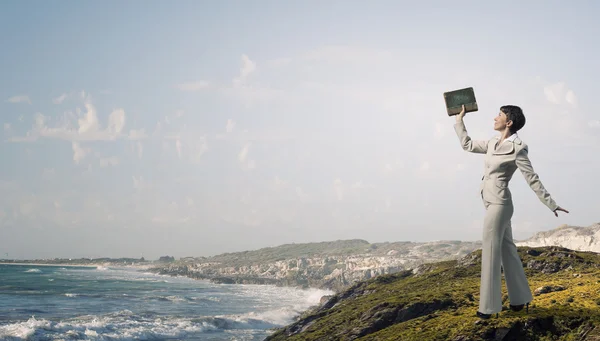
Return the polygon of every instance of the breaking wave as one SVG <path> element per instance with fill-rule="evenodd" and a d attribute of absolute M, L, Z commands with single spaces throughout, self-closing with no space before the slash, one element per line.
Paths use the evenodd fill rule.
<path fill-rule="evenodd" d="M 196 337 L 204 333 L 217 331 L 226 332 L 233 332 L 263 330 L 280 327 L 292 317 L 289 313 L 296 314 L 296 311 L 276 310 L 260 314 L 254 314 L 214 316 L 194 318 L 182 318 L 167 316 L 160 316 L 153 314 L 135 314 L 128 310 L 117 312 L 100 316 L 90 315 L 58 321 L 43 319 L 37 319 L 33 316 L 26 321 L 0 326 L 0 340 L 44 340 L 63 339 L 128 340 Z"/>

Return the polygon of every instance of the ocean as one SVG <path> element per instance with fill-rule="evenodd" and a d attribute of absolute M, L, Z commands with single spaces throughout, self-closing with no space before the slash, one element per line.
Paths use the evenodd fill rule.
<path fill-rule="evenodd" d="M 325 290 L 292 288 L 260 285 L 240 285 L 218 284 L 181 277 L 162 276 L 128 268 L 40 266 L 30 265 L 0 265 L 0 340 L 262 340 L 270 334 L 270 330 L 289 324 L 297 314 L 318 303 L 321 297 L 333 293 Z"/>

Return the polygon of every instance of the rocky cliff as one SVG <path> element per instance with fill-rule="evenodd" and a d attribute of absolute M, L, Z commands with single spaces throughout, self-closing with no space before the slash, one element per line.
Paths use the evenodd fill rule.
<path fill-rule="evenodd" d="M 532 247 L 545 246 L 559 246 L 568 248 L 574 250 L 600 252 L 600 222 L 587 227 L 583 227 L 564 225 L 552 230 L 537 233 L 529 239 L 515 243 L 519 246 L 528 246 Z"/>
<path fill-rule="evenodd" d="M 265 340 L 271 341 L 284 340 L 341 340 L 448 340 L 459 341 L 482 340 L 600 340 L 600 253 L 575 251 L 558 247 L 544 247 L 538 248 L 518 247 L 530 285 L 534 291 L 534 299 L 528 311 L 513 312 L 507 309 L 510 302 L 503 282 L 503 300 L 504 308 L 497 319 L 481 320 L 475 316 L 478 306 L 479 282 L 481 251 L 477 250 L 461 259 L 421 265 L 412 270 L 407 270 L 362 281 L 326 300 L 319 306 L 301 316 L 298 321 L 275 332 Z"/>
<path fill-rule="evenodd" d="M 363 240 L 346 240 L 320 243 L 291 244 L 251 251 L 224 254 L 207 258 L 185 258 L 172 263 L 155 266 L 149 270 L 161 274 L 178 275 L 224 283 L 268 284 L 324 288 L 334 290 L 341 290 L 358 281 L 369 279 L 381 275 L 395 273 L 428 262 L 458 258 L 480 247 L 480 242 L 441 241 L 422 243 L 404 242 L 371 244 Z"/>
<path fill-rule="evenodd" d="M 186 276 L 199 279 L 206 279 L 220 283 L 257 284 L 269 284 L 289 286 L 313 287 L 340 291 L 355 283 L 381 275 L 391 274 L 414 268 L 422 264 L 439 261 L 457 259 L 481 247 L 481 242 L 445 241 L 438 241 L 423 243 L 412 242 L 370 243 L 364 240 L 340 240 L 331 242 L 290 244 L 250 251 L 223 254 L 211 257 L 186 258 L 170 263 L 155 265 L 150 271 L 162 274 Z M 554 230 L 538 233 L 529 239 L 517 242 L 517 246 L 560 246 L 575 250 L 600 252 L 600 223 L 587 227 L 561 226 Z"/>

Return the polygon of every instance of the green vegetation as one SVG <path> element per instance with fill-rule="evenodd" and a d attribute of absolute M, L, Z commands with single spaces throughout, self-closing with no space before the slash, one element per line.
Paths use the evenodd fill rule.
<path fill-rule="evenodd" d="M 582 340 L 600 331 L 600 327 L 594 330 L 594 326 L 600 326 L 600 282 L 600 254 L 589 252 L 579 252 L 557 247 L 528 248 L 520 247 L 519 252 L 534 295 L 528 314 L 523 310 L 519 312 L 508 311 L 508 298 L 505 286 L 503 286 L 504 309 L 497 318 L 481 320 L 475 316 L 478 306 L 481 249 L 458 260 L 423 265 L 415 269 L 378 277 L 358 283 L 334 296 L 321 306 L 304 313 L 297 322 L 275 332 L 266 340 L 420 340 L 452 340 L 456 341 L 481 340 Z"/>
<path fill-rule="evenodd" d="M 343 256 L 361 253 L 365 253 L 371 244 L 364 240 L 339 240 L 337 241 L 313 243 L 291 244 L 286 244 L 275 247 L 263 248 L 258 250 L 221 254 L 210 258 L 210 262 L 219 262 L 227 264 L 245 265 L 264 264 L 285 260 L 310 257 L 314 255 L 327 256 Z"/>
<path fill-rule="evenodd" d="M 480 247 L 480 242 L 436 241 L 427 243 L 399 242 L 370 243 L 364 240 L 356 239 L 354 240 L 341 240 L 315 243 L 289 244 L 249 251 L 222 254 L 210 257 L 192 258 L 188 257 L 172 262 L 157 262 L 148 271 L 165 275 L 186 276 L 197 279 L 216 280 L 220 282 L 245 283 L 272 283 L 276 285 L 320 288 L 338 291 L 344 290 L 357 281 L 363 279 L 367 279 L 376 274 L 391 273 L 434 261 L 456 259 Z"/>
<path fill-rule="evenodd" d="M 394 251 L 398 257 L 408 254 L 411 250 L 418 248 L 419 253 L 426 258 L 440 259 L 447 258 L 454 258 L 465 255 L 481 246 L 479 242 L 448 241 L 437 243 L 393 242 L 376 243 L 372 244 L 365 240 L 356 239 L 352 240 L 342 240 L 313 243 L 287 244 L 255 250 L 221 254 L 209 257 L 181 259 L 182 263 L 212 262 L 219 263 L 225 266 L 247 266 L 273 263 L 279 261 L 287 261 L 313 257 L 323 257 L 363 255 L 368 254 L 374 256 L 386 256 L 389 251 Z M 295 267 L 295 263 L 291 261 L 288 266 Z"/>

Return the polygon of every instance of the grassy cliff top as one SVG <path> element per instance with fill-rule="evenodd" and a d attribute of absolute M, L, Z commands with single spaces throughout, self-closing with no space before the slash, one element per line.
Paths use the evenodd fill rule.
<path fill-rule="evenodd" d="M 212 261 L 227 263 L 236 262 L 245 262 L 253 264 L 262 264 L 282 260 L 314 256 L 316 255 L 323 256 L 338 256 L 349 255 L 366 252 L 371 244 L 365 240 L 356 239 L 352 240 L 342 240 L 313 243 L 285 244 L 280 246 L 263 248 L 256 250 L 221 254 L 208 258 Z"/>
<path fill-rule="evenodd" d="M 458 260 L 423 265 L 415 269 L 390 275 L 383 275 L 357 284 L 333 297 L 320 307 L 306 313 L 295 323 L 275 332 L 267 340 L 451 340 L 459 341 L 474 340 L 583 340 L 600 331 L 600 254 L 589 252 L 580 252 L 557 247 L 542 247 L 538 248 L 520 247 L 519 251 L 534 297 L 529 309 L 529 314 L 507 310 L 501 312 L 499 318 L 481 320 L 474 316 L 478 308 L 481 249 Z M 508 297 L 503 281 L 503 305 L 508 308 Z"/>
<path fill-rule="evenodd" d="M 246 265 L 259 264 L 265 264 L 279 261 L 303 258 L 318 257 L 349 256 L 358 255 L 385 256 L 392 250 L 399 256 L 405 255 L 415 250 L 425 255 L 429 255 L 438 259 L 466 254 L 480 246 L 480 242 L 446 241 L 438 241 L 426 243 L 412 242 L 395 242 L 373 243 L 360 239 L 353 239 L 308 243 L 295 243 L 263 248 L 256 250 L 226 253 L 199 259 L 190 257 L 182 261 L 191 261 L 218 262 L 224 264 Z"/>

